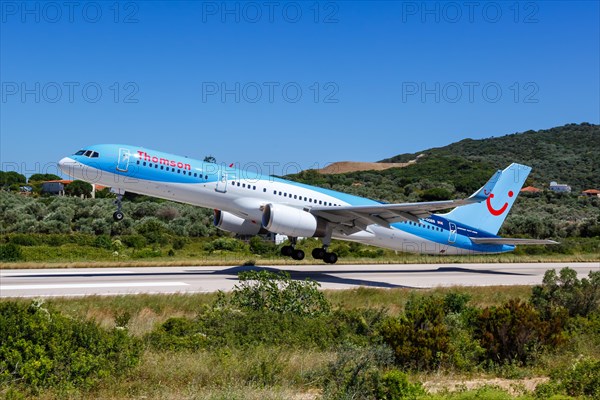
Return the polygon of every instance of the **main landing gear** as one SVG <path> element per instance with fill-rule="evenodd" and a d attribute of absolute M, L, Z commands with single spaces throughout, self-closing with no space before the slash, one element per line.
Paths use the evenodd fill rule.
<path fill-rule="evenodd" d="M 117 212 L 116 210 L 113 214 L 113 219 L 118 222 L 124 219 L 124 213 L 121 211 L 122 201 L 123 194 L 117 194 L 117 198 L 114 203 L 117 207 Z"/>
<path fill-rule="evenodd" d="M 338 255 L 333 252 L 328 252 L 327 250 L 329 243 L 325 244 L 326 240 L 324 240 L 324 244 L 322 248 L 316 248 L 312 250 L 312 256 L 314 259 L 323 260 L 325 263 L 332 264 L 336 263 L 338 259 Z M 281 255 L 292 258 L 295 260 L 300 260 L 304 259 L 305 255 L 304 251 L 299 249 L 295 249 L 297 238 L 293 237 L 289 237 L 291 245 L 286 245 L 281 248 Z"/>
<path fill-rule="evenodd" d="M 284 256 L 291 257 L 295 260 L 303 260 L 305 256 L 305 252 L 299 249 L 295 249 L 296 241 L 297 243 L 297 238 L 295 237 L 290 237 L 291 245 L 287 245 L 282 247 L 281 250 L 281 254 Z"/>

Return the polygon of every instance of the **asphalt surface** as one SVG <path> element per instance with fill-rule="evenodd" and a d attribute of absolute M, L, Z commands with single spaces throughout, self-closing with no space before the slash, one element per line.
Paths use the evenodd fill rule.
<path fill-rule="evenodd" d="M 558 269 L 568 266 L 576 270 L 580 278 L 587 276 L 590 271 L 600 271 L 600 262 L 586 263 L 442 264 L 360 265 L 330 265 L 249 267 L 245 266 L 227 267 L 179 267 L 48 269 L 0 270 L 0 297 L 36 297 L 59 296 L 114 295 L 150 293 L 199 293 L 231 290 L 238 281 L 237 274 L 241 271 L 252 269 L 266 269 L 272 271 L 287 270 L 294 279 L 310 278 L 320 283 L 323 289 L 347 289 L 359 287 L 390 288 L 427 288 L 443 286 L 533 285 L 541 283 L 545 270 Z"/>

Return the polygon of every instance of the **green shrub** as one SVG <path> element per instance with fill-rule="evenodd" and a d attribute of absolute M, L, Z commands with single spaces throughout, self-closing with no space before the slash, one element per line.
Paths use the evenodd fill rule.
<path fill-rule="evenodd" d="M 12 262 L 19 261 L 24 259 L 21 249 L 19 246 L 11 242 L 5 244 L 0 244 L 0 261 L 7 262 Z"/>
<path fill-rule="evenodd" d="M 379 334 L 382 338 L 393 350 L 398 364 L 408 368 L 420 370 L 437 368 L 447 356 L 449 349 L 449 332 L 444 322 L 445 312 L 444 300 L 438 296 L 430 296 L 422 297 L 412 296 L 407 303 L 405 314 L 397 318 L 389 318 L 382 323 L 379 329 Z"/>
<path fill-rule="evenodd" d="M 384 373 L 381 377 L 377 390 L 377 399 L 387 400 L 415 399 L 418 397 L 426 394 L 426 393 L 421 383 L 410 383 L 406 374 L 398 370 L 394 369 Z"/>
<path fill-rule="evenodd" d="M 600 399 L 600 360 L 587 358 L 576 360 L 570 368 L 564 368 L 557 370 L 552 373 L 550 382 L 538 385 L 535 392 L 536 398 L 545 399 L 555 395 L 564 395 L 596 399 Z"/>
<path fill-rule="evenodd" d="M 121 239 L 122 243 L 129 247 L 131 247 L 135 249 L 141 249 L 146 246 L 147 242 L 146 238 L 141 235 L 137 234 L 135 235 L 126 235 L 121 237 Z"/>
<path fill-rule="evenodd" d="M 336 360 L 330 363 L 324 377 L 323 384 L 323 399 L 378 399 L 380 393 L 385 395 L 395 390 L 394 376 L 389 376 L 384 384 L 382 380 L 383 375 L 382 370 L 390 367 L 393 362 L 393 352 L 386 346 L 379 346 L 360 348 L 349 346 L 339 351 Z"/>
<path fill-rule="evenodd" d="M 302 316 L 316 316 L 329 313 L 330 305 L 319 288 L 320 286 L 316 281 L 309 279 L 302 281 L 292 280 L 288 272 L 273 273 L 264 270 L 260 271 L 250 271 L 242 272 L 238 275 L 240 283 L 234 287 L 230 301 L 232 306 L 253 310 L 262 310 L 285 314 L 289 313 Z"/>
<path fill-rule="evenodd" d="M 477 322 L 476 337 L 486 351 L 487 358 L 493 362 L 504 363 L 520 362 L 526 364 L 536 357 L 543 346 L 556 346 L 562 343 L 562 329 L 565 321 L 559 316 L 550 321 L 545 321 L 540 318 L 540 314 L 529 304 L 516 299 L 512 299 L 498 307 L 488 307 L 481 312 Z"/>
<path fill-rule="evenodd" d="M 600 271 L 589 271 L 588 278 L 578 279 L 576 271 L 568 267 L 560 270 L 558 276 L 555 270 L 549 270 L 545 273 L 542 285 L 534 286 L 532 290 L 531 302 L 536 309 L 546 318 L 550 318 L 560 308 L 566 309 L 570 317 L 579 316 L 587 316 L 600 308 Z"/>
<path fill-rule="evenodd" d="M 42 240 L 39 236 L 32 234 L 13 234 L 8 236 L 8 240 L 13 243 L 17 245 L 24 246 L 33 246 L 42 244 Z"/>
<path fill-rule="evenodd" d="M 98 235 L 94 241 L 94 247 L 106 249 L 111 249 L 112 247 L 112 243 L 111 238 L 107 235 Z"/>
<path fill-rule="evenodd" d="M 96 323 L 68 318 L 57 312 L 43 307 L 40 303 L 0 302 L 0 385 L 17 382 L 34 391 L 46 387 L 70 388 L 74 387 L 87 388 L 108 377 L 116 378 L 138 363 L 141 352 L 140 342 L 128 335 L 125 329 L 103 330 Z"/>
<path fill-rule="evenodd" d="M 219 251 L 230 251 L 234 252 L 239 251 L 244 251 L 246 246 L 243 242 L 237 239 L 225 237 L 221 237 L 215 239 L 210 242 L 207 242 L 204 247 L 206 251 L 210 252 Z"/>

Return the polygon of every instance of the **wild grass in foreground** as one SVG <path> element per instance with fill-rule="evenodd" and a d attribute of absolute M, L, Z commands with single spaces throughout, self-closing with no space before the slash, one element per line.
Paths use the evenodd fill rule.
<path fill-rule="evenodd" d="M 350 399 L 468 399 L 485 398 L 498 399 L 587 398 L 600 397 L 600 272 L 591 273 L 587 279 L 578 279 L 574 271 L 566 268 L 559 273 L 547 272 L 543 284 L 535 287 L 499 287 L 422 290 L 394 289 L 362 289 L 321 293 L 314 282 L 292 281 L 288 276 L 253 271 L 241 276 L 236 290 L 229 294 L 157 295 L 106 298 L 52 299 L 42 304 L 21 300 L 0 302 L 0 395 L 6 398 L 77 399 L 101 398 L 106 399 L 139 398 L 164 399 Z M 92 353 L 87 357 L 82 352 L 75 363 L 53 351 L 56 346 L 75 349 L 81 340 Z M 125 354 L 114 358 L 123 335 L 133 352 L 130 364 Z M 100 348 L 89 343 L 90 335 L 105 338 Z M 120 374 L 106 369 L 112 360 L 119 360 Z M 102 375 L 88 374 L 101 367 Z M 79 381 L 80 373 L 93 379 Z"/>

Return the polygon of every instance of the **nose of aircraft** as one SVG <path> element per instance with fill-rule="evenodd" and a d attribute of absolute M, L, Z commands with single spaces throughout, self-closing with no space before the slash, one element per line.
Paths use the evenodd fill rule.
<path fill-rule="evenodd" d="M 63 157 L 58 163 L 58 165 L 62 172 L 66 173 L 64 174 L 69 174 L 69 170 L 72 169 L 76 161 L 69 157 Z"/>

